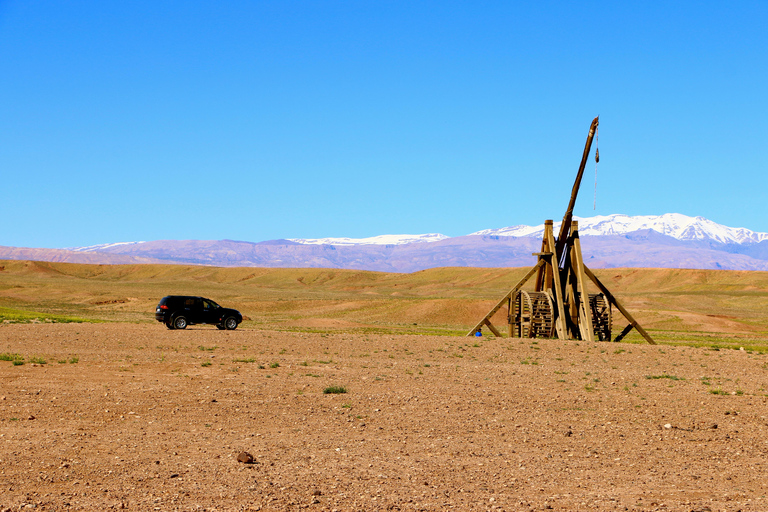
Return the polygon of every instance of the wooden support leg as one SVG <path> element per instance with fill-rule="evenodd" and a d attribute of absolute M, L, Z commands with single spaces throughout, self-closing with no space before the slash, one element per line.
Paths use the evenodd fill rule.
<path fill-rule="evenodd" d="M 586 274 L 603 293 L 610 302 L 615 305 L 630 323 L 631 327 L 635 327 L 648 343 L 655 345 L 655 341 L 650 336 L 637 322 L 634 318 L 621 304 L 602 283 L 585 265 L 584 270 Z M 623 332 L 621 336 L 623 336 L 627 334 Z"/>
<path fill-rule="evenodd" d="M 563 298 L 563 293 L 564 289 L 561 282 L 560 275 L 558 258 L 558 254 L 553 254 L 550 258 L 548 264 L 552 271 L 552 276 L 556 311 L 552 312 L 556 315 L 555 322 L 555 326 L 558 339 L 563 340 L 567 339 L 567 331 L 565 317 L 565 312 Z M 548 245 L 554 253 L 555 244 L 553 232 L 551 224 L 549 226 L 545 222 L 545 231 L 544 235 Z"/>
<path fill-rule="evenodd" d="M 578 223 L 573 220 L 572 227 L 572 237 L 573 249 L 571 252 L 571 262 L 574 267 L 574 271 L 576 275 L 576 282 L 580 298 L 579 303 L 579 322 L 582 339 L 592 342 L 594 341 L 594 331 L 591 310 L 589 306 L 589 298 L 586 287 L 585 266 L 583 261 L 578 232 Z"/>
<path fill-rule="evenodd" d="M 521 289 L 524 285 L 545 263 L 544 259 L 540 259 L 535 266 L 530 269 L 529 271 L 512 290 L 505 295 L 489 312 L 486 316 L 467 333 L 467 336 L 474 336 L 485 324 L 496 336 L 501 337 L 501 334 L 491 324 L 490 319 L 505 303 L 508 299 L 513 298 L 515 293 Z"/>
<path fill-rule="evenodd" d="M 619 342 L 632 330 L 633 326 L 632 323 L 628 324 L 614 340 L 614 342 Z"/>
<path fill-rule="evenodd" d="M 500 332 L 492 325 L 490 321 L 486 320 L 485 324 L 493 334 L 497 337 L 501 338 L 502 336 Z"/>

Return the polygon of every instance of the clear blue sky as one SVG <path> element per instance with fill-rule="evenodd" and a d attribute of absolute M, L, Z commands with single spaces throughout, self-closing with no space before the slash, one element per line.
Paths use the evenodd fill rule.
<path fill-rule="evenodd" d="M 728 225 L 768 232 L 768 2 L 674 2 L 230 1 L 106 1 L 0 0 L 0 246 L 69 247 L 120 241 L 171 239 L 257 240 L 438 232 L 451 236 L 517 224 L 535 224 L 562 217 L 592 117 L 600 115 L 597 209 L 593 210 L 594 162 L 588 165 L 575 215 L 684 213 Z"/>

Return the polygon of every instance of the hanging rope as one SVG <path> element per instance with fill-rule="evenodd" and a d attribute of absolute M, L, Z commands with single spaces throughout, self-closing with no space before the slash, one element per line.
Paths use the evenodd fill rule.
<path fill-rule="evenodd" d="M 595 174 L 594 193 L 593 210 L 596 210 L 597 183 L 597 166 L 599 162 L 599 131 L 596 130 L 595 135 L 596 152 L 595 153 Z"/>

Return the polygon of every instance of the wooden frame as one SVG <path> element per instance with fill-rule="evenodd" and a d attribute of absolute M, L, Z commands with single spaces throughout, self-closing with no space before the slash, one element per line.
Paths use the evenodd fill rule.
<path fill-rule="evenodd" d="M 523 286 L 536 274 L 535 293 L 547 295 L 547 301 L 539 294 L 536 302 L 543 311 L 531 312 L 531 326 L 535 312 L 541 315 L 552 315 L 552 324 L 558 339 L 578 339 L 595 342 L 596 327 L 600 326 L 605 329 L 599 331 L 601 336 L 610 339 L 611 306 L 616 306 L 629 323 L 613 341 L 620 341 L 635 327 L 649 344 L 656 344 L 650 336 L 604 285 L 584 264 L 578 232 L 578 222 L 572 220 L 575 203 L 593 139 L 597 133 L 599 120 L 598 116 L 592 121 L 572 192 L 558 235 L 555 240 L 552 220 L 545 221 L 541 252 L 533 254 L 539 259 L 534 267 L 468 332 L 467 336 L 473 336 L 486 326 L 496 337 L 502 337 L 501 333 L 489 320 L 506 304 L 508 308 L 507 320 L 509 336 L 513 337 L 517 325 L 519 332 L 523 333 L 522 320 L 516 320 L 515 304 L 523 302 L 517 299 Z M 609 309 L 605 318 L 601 312 L 596 311 L 597 326 L 593 324 L 593 313 L 587 288 L 588 277 L 601 292 Z M 593 296 L 595 310 L 603 300 Z M 526 297 L 526 304 L 534 304 Z M 596 153 L 595 160 L 599 161 Z"/>
<path fill-rule="evenodd" d="M 534 253 L 538 261 L 525 275 L 466 335 L 473 336 L 485 326 L 497 337 L 502 337 L 501 331 L 491 323 L 491 318 L 506 305 L 508 309 L 508 331 L 511 338 L 515 331 L 513 310 L 517 297 L 526 283 L 536 274 L 535 291 L 548 293 L 551 300 L 554 330 L 558 340 L 575 339 L 595 342 L 595 328 L 593 324 L 586 279 L 591 280 L 604 296 L 609 307 L 616 307 L 629 322 L 629 323 L 613 341 L 621 341 L 634 327 L 649 344 L 656 344 L 651 337 L 607 288 L 584 263 L 580 243 L 577 221 L 572 221 L 566 242 L 563 247 L 562 257 L 557 256 L 553 233 L 553 221 L 547 220 L 545 224 L 541 253 Z M 562 260 L 562 266 L 557 264 Z"/>

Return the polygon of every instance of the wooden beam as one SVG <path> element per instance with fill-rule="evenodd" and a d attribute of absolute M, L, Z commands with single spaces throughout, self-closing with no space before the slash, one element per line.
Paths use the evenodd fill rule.
<path fill-rule="evenodd" d="M 619 342 L 632 330 L 633 326 L 632 323 L 628 324 L 614 340 L 614 342 Z"/>
<path fill-rule="evenodd" d="M 578 302 L 576 296 L 575 284 L 574 282 L 575 278 L 569 255 L 571 247 L 566 246 L 564 250 L 564 261 L 565 267 L 563 272 L 565 273 L 564 294 L 564 299 L 568 304 L 566 320 L 567 328 L 567 335 L 568 339 L 575 339 L 581 335 L 577 333 L 578 325 Z"/>
<path fill-rule="evenodd" d="M 645 339 L 649 343 L 655 345 L 655 341 L 650 336 L 626 309 L 621 304 L 592 272 L 585 265 L 584 268 L 586 274 L 605 295 L 611 303 L 615 305 L 629 322 L 631 326 L 635 328 Z"/>
<path fill-rule="evenodd" d="M 563 288 L 561 284 L 559 268 L 559 262 L 554 254 L 549 257 L 549 265 L 552 271 L 553 283 L 553 294 L 555 298 L 555 303 L 556 311 L 552 313 L 556 315 L 555 322 L 555 326 L 558 339 L 563 340 L 567 339 L 567 333 L 565 319 L 565 314 L 563 298 Z M 552 221 L 545 221 L 545 227 L 544 236 L 550 249 L 554 250 L 555 244 L 552 225 Z"/>
<path fill-rule="evenodd" d="M 544 277 L 540 287 L 540 288 L 535 291 L 546 291 L 552 288 L 553 284 L 553 262 L 551 257 L 549 257 L 554 250 L 554 245 L 549 245 L 549 239 L 546 235 L 548 230 L 552 231 L 553 220 L 545 220 L 544 236 L 542 238 L 542 253 L 540 253 L 539 258 L 545 258 L 547 264 L 544 266 Z"/>
<path fill-rule="evenodd" d="M 467 336 L 473 336 L 481 329 L 483 325 L 488 325 L 489 327 L 496 336 L 501 337 L 491 326 L 490 319 L 504 304 L 507 299 L 512 298 L 517 291 L 521 289 L 524 284 L 546 263 L 541 258 L 518 283 L 515 287 L 511 290 L 491 309 L 487 315 L 467 333 Z"/>
<path fill-rule="evenodd" d="M 589 297 L 586 286 L 586 279 L 578 231 L 578 222 L 573 220 L 571 235 L 573 248 L 571 252 L 571 263 L 575 265 L 576 280 L 580 297 L 579 303 L 580 329 L 583 338 L 587 341 L 594 342 L 594 332 L 592 320 L 591 309 L 589 303 Z"/>
<path fill-rule="evenodd" d="M 595 117 L 592 121 L 575 182 L 573 186 L 571 195 L 567 209 L 562 221 L 557 241 L 556 252 L 561 259 L 562 253 L 567 241 L 568 235 L 571 230 L 572 216 L 575 203 L 581 182 L 587 159 L 590 152 L 593 137 L 597 132 L 599 121 L 599 117 Z"/>
<path fill-rule="evenodd" d="M 493 326 L 489 320 L 486 320 L 485 324 L 493 334 L 497 337 L 501 338 L 502 336 L 500 332 Z"/>

